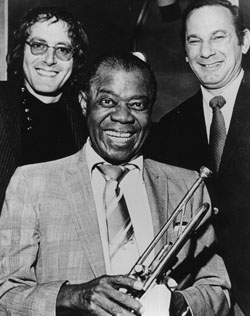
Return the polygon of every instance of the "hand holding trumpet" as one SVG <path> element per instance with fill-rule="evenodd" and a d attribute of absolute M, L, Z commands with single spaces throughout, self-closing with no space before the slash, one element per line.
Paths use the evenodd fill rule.
<path fill-rule="evenodd" d="M 95 316 L 100 315 L 111 315 L 115 316 L 120 315 L 129 316 L 142 314 L 144 310 L 142 305 L 139 300 L 119 289 L 126 289 L 127 292 L 140 292 L 143 287 L 143 283 L 130 277 L 119 275 L 117 276 L 103 276 L 86 283 L 69 285 L 63 285 L 60 290 L 57 299 L 57 316 L 64 315 L 72 315 L 72 312 L 78 315 L 91 315 Z"/>
<path fill-rule="evenodd" d="M 120 276 L 104 276 L 93 280 L 87 283 L 76 285 L 65 285 L 60 289 L 57 301 L 57 315 L 72 315 L 73 310 L 77 315 L 81 314 L 86 315 L 114 315 L 112 316 L 123 315 L 130 316 L 134 315 L 153 316 L 168 316 L 171 296 L 171 291 L 163 284 L 159 285 L 155 284 L 140 300 L 134 298 L 127 292 L 140 292 L 143 287 L 143 283 L 130 277 L 118 275 Z M 126 293 L 120 289 L 126 289 Z"/>

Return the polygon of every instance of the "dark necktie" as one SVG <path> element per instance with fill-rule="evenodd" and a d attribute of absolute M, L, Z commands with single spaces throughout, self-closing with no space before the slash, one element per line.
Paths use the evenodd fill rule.
<path fill-rule="evenodd" d="M 119 186 L 120 182 L 127 173 L 130 170 L 123 166 L 109 165 L 101 164 L 96 167 L 100 170 L 106 181 L 104 192 L 104 202 L 106 213 L 106 219 L 108 235 L 110 251 L 110 257 L 112 258 L 115 254 L 118 249 L 130 239 L 133 234 L 133 229 L 129 214 L 125 200 L 122 192 Z"/>
<path fill-rule="evenodd" d="M 209 104 L 213 111 L 213 117 L 212 122 L 210 128 L 210 141 L 209 139 L 210 148 L 213 160 L 215 171 L 218 172 L 224 147 L 225 142 L 226 138 L 226 130 L 224 118 L 221 109 L 225 104 L 226 102 L 223 96 L 216 96 L 210 100 Z"/>

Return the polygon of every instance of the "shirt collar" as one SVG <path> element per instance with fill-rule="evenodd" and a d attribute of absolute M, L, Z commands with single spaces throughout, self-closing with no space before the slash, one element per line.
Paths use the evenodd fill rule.
<path fill-rule="evenodd" d="M 88 138 L 86 144 L 86 159 L 88 167 L 89 172 L 91 176 L 91 174 L 94 168 L 97 164 L 104 163 L 108 163 L 99 155 L 98 155 L 91 145 L 91 141 L 90 138 Z M 140 155 L 138 157 L 128 162 L 129 163 L 135 165 L 141 172 L 143 169 L 143 157 L 144 156 Z"/>
<path fill-rule="evenodd" d="M 228 85 L 225 89 L 220 91 L 221 92 L 217 94 L 219 95 L 222 95 L 225 99 L 228 104 L 229 100 L 235 99 L 241 82 L 244 74 L 244 70 L 242 68 L 239 74 L 235 79 L 235 80 Z M 202 93 L 205 104 L 209 106 L 209 101 L 216 95 L 212 94 L 209 90 L 208 91 L 205 87 L 201 86 Z"/>

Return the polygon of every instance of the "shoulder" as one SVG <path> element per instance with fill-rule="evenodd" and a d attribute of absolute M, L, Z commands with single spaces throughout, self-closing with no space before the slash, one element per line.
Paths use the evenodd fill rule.
<path fill-rule="evenodd" d="M 158 124 L 166 127 L 167 122 L 168 123 L 172 125 L 174 121 L 182 118 L 183 117 L 190 116 L 194 110 L 195 105 L 196 106 L 200 107 L 202 103 L 202 97 L 201 90 L 199 90 L 193 95 L 185 100 L 173 109 L 163 116 L 160 120 Z"/>
<path fill-rule="evenodd" d="M 245 69 L 244 75 L 242 80 L 242 84 L 244 84 L 250 88 L 250 71 L 246 70 Z"/>
<path fill-rule="evenodd" d="M 1 110 L 4 110 L 8 113 L 12 113 L 14 111 L 18 111 L 19 107 L 19 102 L 17 102 L 19 99 L 19 94 L 18 89 L 8 82 L 6 81 L 0 81 L 0 104 Z"/>
<path fill-rule="evenodd" d="M 75 90 L 72 91 L 65 91 L 62 97 L 63 102 L 65 102 L 65 103 L 69 109 L 74 110 L 81 110 L 81 108 L 78 95 Z"/>
<path fill-rule="evenodd" d="M 60 159 L 52 161 L 34 164 L 22 166 L 17 168 L 11 180 L 10 185 L 14 188 L 20 187 L 22 184 L 28 187 L 32 190 L 36 189 L 41 190 L 49 183 L 53 183 L 54 186 L 58 185 L 62 182 L 65 175 L 69 170 L 77 165 L 80 152 L 77 152 L 76 154 Z"/>
<path fill-rule="evenodd" d="M 8 185 L 5 197 L 6 203 L 16 203 L 21 205 L 30 204 L 39 206 L 45 203 L 52 203 L 52 201 L 62 201 L 66 199 L 68 195 L 75 191 L 71 186 L 78 188 L 82 181 L 86 181 L 87 171 L 83 174 L 80 170 L 83 165 L 81 161 L 83 156 L 81 151 L 71 156 L 54 161 L 28 165 L 17 168 Z"/>
<path fill-rule="evenodd" d="M 250 93 L 250 71 L 245 71 L 244 76 L 242 80 L 241 85 L 240 87 L 244 89 L 249 93 Z M 240 89 L 239 91 L 241 91 Z"/>
<path fill-rule="evenodd" d="M 6 93 L 8 94 L 12 93 L 14 92 L 12 91 L 17 89 L 13 87 L 9 82 L 5 81 L 0 81 L 0 95 L 1 97 L 6 95 Z"/>
<path fill-rule="evenodd" d="M 0 89 L 2 90 L 4 88 L 10 88 L 10 85 L 8 81 L 0 81 Z"/>
<path fill-rule="evenodd" d="M 149 174 L 152 174 L 157 177 L 159 176 L 163 176 L 171 180 L 179 182 L 179 181 L 192 182 L 198 177 L 198 173 L 196 171 L 183 168 L 163 163 L 150 159 L 145 159 L 144 161 L 144 165 L 146 169 Z"/>

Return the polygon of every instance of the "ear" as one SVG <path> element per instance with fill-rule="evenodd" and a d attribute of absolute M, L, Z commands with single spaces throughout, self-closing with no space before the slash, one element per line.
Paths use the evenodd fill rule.
<path fill-rule="evenodd" d="M 87 96 L 85 92 L 81 90 L 80 91 L 78 97 L 79 102 L 82 109 L 82 112 L 85 117 L 86 117 L 87 109 Z"/>
<path fill-rule="evenodd" d="M 187 56 L 186 55 L 185 60 L 188 64 L 189 60 Z"/>
<path fill-rule="evenodd" d="M 242 48 L 242 53 L 245 54 L 248 52 L 250 44 L 250 32 L 247 28 L 246 30 L 245 28 L 244 33 Z"/>

